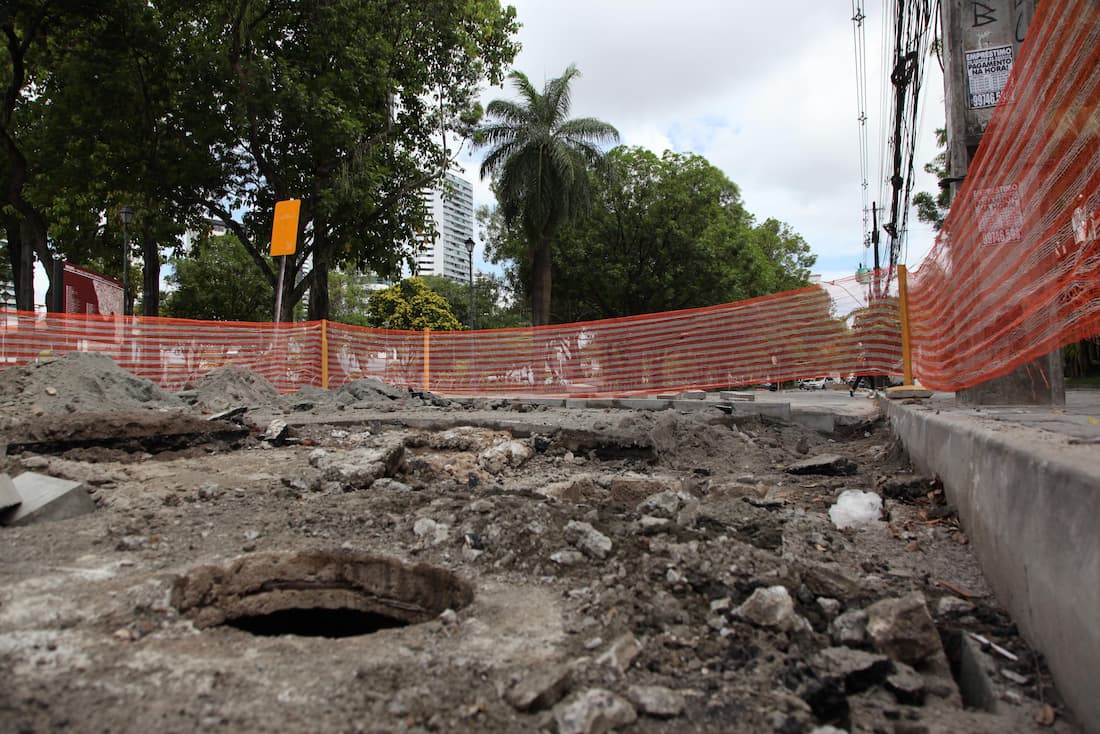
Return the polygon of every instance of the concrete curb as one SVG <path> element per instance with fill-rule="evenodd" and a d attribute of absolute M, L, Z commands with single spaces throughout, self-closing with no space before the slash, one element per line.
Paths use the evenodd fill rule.
<path fill-rule="evenodd" d="M 881 406 L 917 468 L 940 477 L 950 501 L 956 506 L 988 581 L 1029 642 L 1044 654 L 1060 691 L 1087 733 L 1100 734 L 1100 698 L 1096 694 L 1096 681 L 1100 679 L 1100 533 L 1096 527 L 1100 511 L 1100 479 L 1093 447 L 1069 445 L 1065 437 L 1030 428 L 988 425 L 976 416 L 882 400 Z"/>

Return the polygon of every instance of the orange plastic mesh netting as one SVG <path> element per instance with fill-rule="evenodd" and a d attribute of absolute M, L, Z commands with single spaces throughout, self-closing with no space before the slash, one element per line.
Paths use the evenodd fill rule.
<path fill-rule="evenodd" d="M 1065 344 L 1100 333 L 1100 2 L 1089 0 L 1044 0 L 1039 6 L 1005 90 L 932 252 L 908 280 L 914 371 L 921 383 L 934 389 L 957 390 L 1006 373 Z"/>
<path fill-rule="evenodd" d="M 287 392 L 308 384 L 320 385 L 322 368 L 320 327 L 317 322 L 301 324 L 263 324 L 239 322 L 212 322 L 158 318 L 47 314 L 7 311 L 0 313 L 0 365 L 6 366 L 76 351 L 100 352 L 108 355 L 122 368 L 168 389 L 177 390 L 217 367 L 233 364 L 265 377 L 280 391 Z"/>
<path fill-rule="evenodd" d="M 470 332 L 383 332 L 329 323 L 327 344 L 330 385 L 373 375 L 391 383 L 422 387 L 445 394 L 644 395 L 676 390 L 738 387 L 828 375 L 900 374 L 900 342 L 896 296 L 886 293 L 873 299 L 872 284 L 851 278 L 784 293 L 713 307 L 548 327 Z M 879 273 L 880 290 L 887 279 Z"/>
<path fill-rule="evenodd" d="M 690 310 L 549 327 L 469 332 L 412 332 L 377 330 L 326 322 L 278 325 L 6 312 L 0 319 L 0 360 L 7 365 L 72 351 L 97 351 L 109 354 L 122 368 L 176 390 L 217 366 L 234 364 L 264 376 L 284 393 L 307 385 L 335 387 L 365 377 L 445 394 L 545 395 L 644 395 L 676 390 L 748 386 L 810 377 L 900 374 L 897 296 L 885 290 L 885 273 L 862 280 L 850 278 L 741 302 Z"/>

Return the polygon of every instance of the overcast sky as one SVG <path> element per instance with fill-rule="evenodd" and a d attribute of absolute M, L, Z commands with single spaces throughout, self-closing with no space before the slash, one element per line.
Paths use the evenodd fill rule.
<path fill-rule="evenodd" d="M 575 62 L 582 75 L 574 81 L 571 117 L 596 116 L 618 128 L 624 144 L 646 147 L 659 154 L 667 149 L 701 154 L 740 187 L 746 207 L 760 221 L 772 217 L 787 223 L 807 240 L 818 259 L 814 271 L 829 280 L 854 273 L 861 261 L 871 262 L 862 245 L 863 198 L 860 183 L 858 115 L 851 1 L 787 0 L 781 3 L 750 3 L 739 0 L 512 0 L 522 26 L 518 37 L 523 46 L 513 66 L 527 74 L 537 88 Z M 866 36 L 871 193 L 877 199 L 883 111 L 879 105 L 882 16 L 879 3 L 867 3 Z M 934 129 L 943 126 L 943 87 L 938 65 L 931 59 L 924 86 L 921 142 L 915 155 L 918 170 L 936 154 Z M 908 264 L 915 266 L 931 242 L 931 229 L 911 216 Z M 478 179 L 479 154 L 464 157 L 465 176 L 475 184 L 475 206 L 493 202 L 486 183 Z M 482 99 L 516 98 L 508 81 L 504 87 L 488 88 Z M 935 181 L 927 176 L 917 189 L 934 190 Z"/>

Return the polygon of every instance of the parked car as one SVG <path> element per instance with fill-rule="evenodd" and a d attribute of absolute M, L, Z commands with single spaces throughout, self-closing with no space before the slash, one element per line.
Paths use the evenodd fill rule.
<path fill-rule="evenodd" d="M 808 390 L 827 389 L 835 380 L 831 377 L 820 377 L 818 378 L 814 378 L 802 380 L 799 388 Z"/>

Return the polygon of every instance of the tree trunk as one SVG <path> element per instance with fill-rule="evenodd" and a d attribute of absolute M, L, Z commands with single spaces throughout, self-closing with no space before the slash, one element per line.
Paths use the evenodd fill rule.
<path fill-rule="evenodd" d="M 552 283 L 551 254 L 551 238 L 549 234 L 543 233 L 534 247 L 532 269 L 532 320 L 534 327 L 550 324 L 551 289 Z"/>
<path fill-rule="evenodd" d="M 328 244 L 323 234 L 315 228 L 312 270 L 312 281 L 310 285 L 307 317 L 308 321 L 326 320 L 330 319 L 331 305 L 328 284 L 328 277 L 330 268 Z"/>
<path fill-rule="evenodd" d="M 31 249 L 24 245 L 20 223 L 16 218 L 12 217 L 6 220 L 7 246 L 7 252 L 12 270 L 12 280 L 15 290 L 15 308 L 20 311 L 33 311 L 34 307 L 33 274 L 33 254 Z"/>
<path fill-rule="evenodd" d="M 159 249 L 158 245 L 150 234 L 147 227 L 143 227 L 142 238 L 143 278 L 143 316 L 159 316 L 159 288 L 160 270 Z"/>

